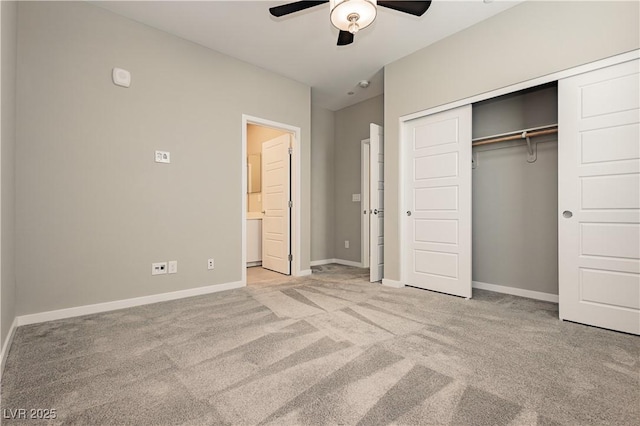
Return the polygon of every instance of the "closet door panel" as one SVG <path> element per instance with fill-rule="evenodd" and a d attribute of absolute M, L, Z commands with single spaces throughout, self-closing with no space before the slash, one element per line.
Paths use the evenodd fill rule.
<path fill-rule="evenodd" d="M 588 164 L 605 163 L 613 161 L 621 161 L 640 158 L 640 126 L 636 124 L 615 127 L 582 132 L 581 148 L 582 158 L 582 164 Z M 601 140 L 607 140 L 608 144 L 602 144 Z"/>
<path fill-rule="evenodd" d="M 465 297 L 471 297 L 471 105 L 417 119 L 407 123 L 405 129 L 407 137 L 404 142 L 407 146 L 404 159 L 405 168 L 404 189 L 405 214 L 403 224 L 403 282 L 408 285 Z"/>
<path fill-rule="evenodd" d="M 559 295 L 561 319 L 632 333 L 640 335 L 640 148 L 638 131 L 640 120 L 640 61 L 628 62 L 559 81 Z"/>

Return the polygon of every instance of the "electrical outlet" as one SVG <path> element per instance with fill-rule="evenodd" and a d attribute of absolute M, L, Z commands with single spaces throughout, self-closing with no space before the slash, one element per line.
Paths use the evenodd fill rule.
<path fill-rule="evenodd" d="M 169 261 L 168 264 L 168 273 L 170 274 L 174 274 L 178 272 L 178 262 L 176 261 Z"/>
<path fill-rule="evenodd" d="M 155 162 L 160 163 L 170 163 L 170 152 L 166 151 L 155 151 Z"/>
<path fill-rule="evenodd" d="M 152 275 L 167 274 L 167 262 L 158 262 L 156 263 L 152 263 Z"/>
<path fill-rule="evenodd" d="M 213 270 L 214 268 L 214 259 L 212 258 L 210 259 L 208 259 L 208 270 Z"/>
<path fill-rule="evenodd" d="M 347 250 L 350 246 L 349 240 L 345 240 L 344 245 L 344 246 Z"/>

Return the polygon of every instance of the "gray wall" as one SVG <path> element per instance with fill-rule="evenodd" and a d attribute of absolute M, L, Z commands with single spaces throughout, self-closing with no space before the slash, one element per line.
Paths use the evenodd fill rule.
<path fill-rule="evenodd" d="M 1 24 L 1 109 L 1 150 L 0 154 L 1 160 L 1 214 L 1 240 L 0 253 L 1 263 L 0 267 L 1 275 L 0 297 L 1 301 L 1 331 L 0 348 L 3 345 L 15 317 L 15 302 L 16 298 L 14 258 L 15 230 L 15 169 L 14 164 L 16 132 L 15 122 L 16 88 L 16 39 L 17 3 L 8 1 L 1 1 Z"/>
<path fill-rule="evenodd" d="M 359 194 L 361 190 L 361 141 L 369 138 L 370 123 L 381 125 L 384 121 L 384 97 L 381 95 L 335 112 L 335 258 L 356 262 L 361 262 L 361 203 L 352 201 L 352 194 Z M 346 249 L 344 245 L 344 240 L 349 240 L 350 248 Z"/>
<path fill-rule="evenodd" d="M 614 55 L 640 48 L 640 2 L 534 2 L 528 1 L 397 61 L 385 67 L 385 278 L 400 280 L 398 192 L 399 188 L 399 118 L 404 115 L 434 107 Z"/>
<path fill-rule="evenodd" d="M 335 127 L 334 112 L 312 104 L 311 111 L 311 156 L 313 160 L 311 166 L 311 260 L 322 260 L 335 258 L 334 252 L 335 238 L 335 142 L 334 131 Z"/>
<path fill-rule="evenodd" d="M 478 165 L 472 172 L 473 188 L 472 226 L 473 262 L 472 276 L 474 281 L 554 294 L 558 294 L 558 244 L 557 221 L 558 172 L 557 135 L 532 138 L 537 145 L 537 160 L 533 163 L 527 163 L 527 146 L 521 141 L 478 146 L 473 149 Z M 482 102 L 473 105 L 473 138 L 482 137 L 557 123 L 557 87 L 554 85 L 508 95 Z"/>
<path fill-rule="evenodd" d="M 241 280 L 241 208 L 241 172 L 241 117 L 242 113 L 300 127 L 302 131 L 302 269 L 309 269 L 310 249 L 310 88 L 301 84 L 119 16 L 84 2 L 21 2 L 18 11 L 18 86 L 16 173 L 16 234 L 17 314 L 21 315 Z M 150 276 L 151 262 L 178 260 L 178 275 Z M 132 72 L 132 86 L 127 89 L 112 85 L 111 68 L 120 66 Z M 153 152 L 157 149 L 171 151 L 171 165 L 153 163 Z M 208 272 L 205 262 L 213 256 L 217 269 Z"/>

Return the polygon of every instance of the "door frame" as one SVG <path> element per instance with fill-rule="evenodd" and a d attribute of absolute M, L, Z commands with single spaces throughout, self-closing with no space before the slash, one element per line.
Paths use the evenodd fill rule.
<path fill-rule="evenodd" d="M 370 265 L 370 227 L 371 219 L 370 198 L 369 194 L 370 188 L 370 137 L 361 141 L 361 206 L 360 211 L 364 211 L 361 215 L 361 263 L 363 268 L 368 268 Z"/>
<path fill-rule="evenodd" d="M 409 151 L 406 147 L 410 142 L 409 135 L 407 131 L 408 122 L 423 117 L 459 107 L 537 86 L 580 74 L 640 58 L 640 48 L 632 51 L 599 60 L 554 73 L 535 78 L 470 97 L 417 112 L 401 116 L 399 120 L 399 132 L 398 137 L 399 145 L 398 168 L 399 189 L 397 209 L 398 225 L 398 245 L 400 282 L 388 279 L 383 279 L 383 284 L 394 287 L 401 287 L 405 285 L 407 273 L 404 258 L 406 251 L 403 238 L 407 227 L 407 217 L 401 213 L 405 210 L 405 201 L 404 192 L 407 185 L 406 178 L 402 172 L 407 164 Z M 392 257 L 384 255 L 387 259 Z"/>
<path fill-rule="evenodd" d="M 247 268 L 246 264 L 247 254 L 246 231 L 247 209 L 247 125 L 252 124 L 272 128 L 288 132 L 292 135 L 291 178 L 291 199 L 293 203 L 291 222 L 291 246 L 290 250 L 293 257 L 291 271 L 291 276 L 302 276 L 300 260 L 301 256 L 301 161 L 300 148 L 301 128 L 299 127 L 262 118 L 248 115 L 242 113 L 242 131 L 241 164 L 242 200 L 241 225 L 242 232 L 241 239 L 242 254 L 241 259 L 241 280 L 243 285 L 247 286 Z"/>

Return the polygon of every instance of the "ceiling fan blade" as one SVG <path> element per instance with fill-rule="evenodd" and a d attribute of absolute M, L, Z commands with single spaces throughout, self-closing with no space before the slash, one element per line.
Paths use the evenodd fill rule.
<path fill-rule="evenodd" d="M 351 33 L 347 31 L 342 31 L 342 29 L 339 33 L 339 35 L 337 43 L 338 46 L 342 46 L 347 45 L 353 43 L 354 39 L 354 34 Z"/>
<path fill-rule="evenodd" d="M 320 1 L 299 1 L 286 4 L 279 6 L 271 7 L 269 10 L 271 14 L 276 17 L 280 17 L 286 15 L 304 10 L 321 4 L 328 3 L 330 0 L 324 0 Z"/>
<path fill-rule="evenodd" d="M 431 0 L 425 1 L 396 1 L 391 0 L 387 1 L 377 1 L 377 5 L 417 16 L 422 16 L 429 8 L 431 4 Z"/>

